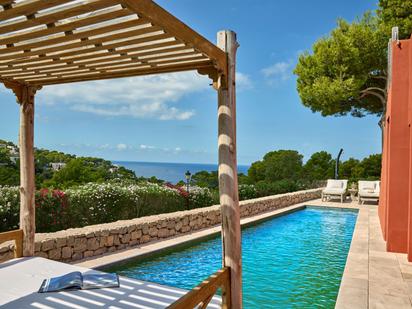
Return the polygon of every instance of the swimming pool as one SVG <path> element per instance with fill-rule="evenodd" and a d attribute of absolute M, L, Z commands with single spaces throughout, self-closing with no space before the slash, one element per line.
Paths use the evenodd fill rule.
<path fill-rule="evenodd" d="M 316 307 L 333 308 L 335 303 L 357 216 L 357 211 L 351 210 L 314 207 L 308 207 L 302 210 L 268 220 L 246 228 L 242 232 L 243 286 L 244 308 L 311 308 Z M 192 288 L 221 267 L 221 238 L 217 236 L 211 239 L 182 248 L 112 267 L 105 270 L 118 272 L 120 275 L 186 289 Z"/>

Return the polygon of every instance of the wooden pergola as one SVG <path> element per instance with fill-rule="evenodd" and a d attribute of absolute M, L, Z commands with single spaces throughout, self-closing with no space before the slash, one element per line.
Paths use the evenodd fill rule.
<path fill-rule="evenodd" d="M 230 280 L 230 287 L 223 290 L 223 307 L 242 308 L 240 218 L 237 182 L 236 138 L 236 107 L 235 64 L 237 47 L 236 34 L 231 31 L 218 32 L 216 46 L 156 4 L 150 0 L 0 0 L 0 81 L 15 94 L 20 107 L 20 129 L 19 134 L 21 187 L 20 228 L 23 234 L 23 256 L 34 256 L 35 216 L 34 194 L 35 190 L 34 153 L 34 100 L 36 92 L 45 86 L 50 85 L 193 70 L 210 77 L 218 94 L 218 128 L 219 184 L 222 219 L 223 270 L 184 297 L 174 308 L 186 308 L 200 304 L 205 308 L 216 290 L 216 286 L 225 286 L 225 279 Z M 0 235 L 0 241 L 11 235 Z"/>

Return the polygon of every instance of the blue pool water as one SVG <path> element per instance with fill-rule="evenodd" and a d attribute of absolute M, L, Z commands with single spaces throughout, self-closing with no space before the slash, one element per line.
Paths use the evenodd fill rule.
<path fill-rule="evenodd" d="M 246 228 L 242 232 L 243 284 L 244 308 L 333 308 L 335 303 L 350 244 L 357 215 L 355 211 L 310 207 Z M 190 289 L 221 267 L 221 244 L 220 237 L 216 237 L 178 250 L 165 253 L 142 260 L 129 262 L 109 269 L 125 276 L 181 288 Z"/>

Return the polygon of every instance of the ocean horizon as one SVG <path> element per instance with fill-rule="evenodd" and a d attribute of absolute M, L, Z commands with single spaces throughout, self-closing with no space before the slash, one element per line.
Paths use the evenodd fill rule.
<path fill-rule="evenodd" d="M 142 177 L 149 178 L 153 176 L 171 183 L 176 183 L 182 180 L 185 181 L 185 174 L 188 169 L 192 174 L 194 174 L 201 171 L 205 171 L 209 172 L 213 171 L 217 171 L 219 165 L 215 164 L 185 163 L 150 162 L 128 161 L 112 161 L 112 163 L 117 165 L 122 166 L 135 172 L 137 177 Z M 238 165 L 238 172 L 246 174 L 250 166 L 246 165 Z"/>

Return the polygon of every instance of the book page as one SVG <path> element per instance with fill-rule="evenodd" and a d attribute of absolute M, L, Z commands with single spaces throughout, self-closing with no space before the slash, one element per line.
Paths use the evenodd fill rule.
<path fill-rule="evenodd" d="M 83 274 L 83 282 L 82 289 L 107 288 L 110 287 L 120 287 L 118 275 L 113 273 L 102 273 L 100 274 Z"/>
<path fill-rule="evenodd" d="M 74 288 L 80 289 L 82 285 L 82 274 L 79 272 L 72 272 L 62 276 L 44 280 L 41 287 L 39 291 L 40 293 L 57 291 L 67 289 L 76 289 Z"/>

